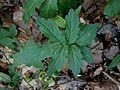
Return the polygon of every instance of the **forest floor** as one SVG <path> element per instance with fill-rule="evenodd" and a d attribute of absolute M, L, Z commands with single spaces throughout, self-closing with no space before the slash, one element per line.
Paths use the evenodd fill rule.
<path fill-rule="evenodd" d="M 33 73 L 34 73 L 38 70 L 34 67 L 20 66 L 25 68 L 22 69 L 22 74 L 23 78 L 21 78 L 21 84 L 18 86 L 20 90 L 70 90 L 120 90 L 120 65 L 118 65 L 112 69 L 108 70 L 106 68 L 111 62 L 115 56 L 117 56 L 120 52 L 120 17 L 108 18 L 110 17 L 104 17 L 102 14 L 104 5 L 106 4 L 105 0 L 100 0 L 96 3 L 92 2 L 94 0 L 83 0 L 83 5 L 80 17 L 81 22 L 84 23 L 92 23 L 99 22 L 101 23 L 101 27 L 99 29 L 96 34 L 96 38 L 92 41 L 91 48 L 94 58 L 94 64 L 89 64 L 86 62 L 84 62 L 84 66 L 81 71 L 81 74 L 77 76 L 74 76 L 70 70 L 62 70 L 59 75 L 52 78 L 46 78 L 43 76 L 47 73 L 43 71 L 40 72 L 40 77 L 36 79 L 34 79 Z M 37 36 L 37 40 L 41 42 L 45 42 L 45 37 L 41 35 L 42 34 L 34 30 L 34 35 L 29 32 L 25 32 L 23 29 L 27 28 L 23 22 L 16 22 L 16 20 L 20 19 L 21 15 L 21 10 L 19 5 L 15 6 L 14 5 L 13 3 L 5 3 L 0 1 L 0 19 L 2 23 L 2 27 L 8 27 L 12 24 L 15 23 L 19 32 L 18 36 L 17 37 L 20 42 L 23 43 L 32 37 L 32 38 L 36 39 L 36 35 Z M 8 58 L 10 62 L 13 62 L 12 58 L 9 55 L 11 54 L 12 50 L 7 47 L 2 47 L 4 46 L 0 45 L 0 59 L 1 57 L 0 64 L 0 72 L 7 73 L 8 67 Z M 5 88 L 7 89 L 0 89 L 1 90 L 9 90 L 6 87 L 6 84 L 0 81 L 0 86 L 1 88 Z M 31 22 L 28 27 L 29 27 L 33 24 L 33 20 L 31 20 Z M 3 54 L 2 51 L 6 51 Z M 49 82 L 46 80 L 49 79 Z M 37 88 L 39 89 L 34 89 Z"/>

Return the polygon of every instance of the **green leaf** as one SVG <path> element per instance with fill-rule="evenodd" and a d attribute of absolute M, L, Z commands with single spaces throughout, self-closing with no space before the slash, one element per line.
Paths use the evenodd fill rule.
<path fill-rule="evenodd" d="M 106 6 L 104 11 L 104 15 L 113 16 L 115 16 L 120 15 L 120 0 L 109 0 Z"/>
<path fill-rule="evenodd" d="M 69 67 L 76 76 L 80 71 L 80 69 L 83 65 L 82 57 L 83 59 L 80 48 L 75 45 L 72 45 L 70 49 L 68 59 L 68 63 Z"/>
<path fill-rule="evenodd" d="M 32 40 L 28 41 L 25 45 L 20 51 L 20 52 L 14 55 L 13 56 L 14 60 L 15 58 L 14 65 L 16 66 L 20 66 L 18 65 L 25 64 L 30 66 L 34 66 L 39 68 L 43 67 L 42 66 L 41 60 L 45 60 L 44 59 L 53 55 L 54 52 L 55 54 L 56 49 L 60 47 L 61 46 L 57 43 L 49 44 L 45 44 L 47 45 L 42 46 L 38 43 L 37 43 Z"/>
<path fill-rule="evenodd" d="M 18 44 L 18 42 L 16 38 L 11 38 L 13 39 L 9 38 L 6 37 L 6 38 L 1 39 L 0 42 L 1 44 L 7 46 L 11 48 L 15 48 L 15 43 Z"/>
<path fill-rule="evenodd" d="M 88 62 L 93 63 L 94 61 L 93 54 L 92 56 L 91 49 L 87 47 L 80 47 L 84 60 L 86 60 Z"/>
<path fill-rule="evenodd" d="M 58 27 L 65 28 L 66 22 L 65 21 L 61 16 L 57 15 L 54 19 L 53 17 L 53 20 Z"/>
<path fill-rule="evenodd" d="M 69 9 L 73 8 L 74 9 L 79 8 L 77 7 L 81 4 L 81 0 L 58 0 L 58 4 L 57 2 L 58 6 L 58 10 L 59 14 L 64 16 L 68 13 Z"/>
<path fill-rule="evenodd" d="M 23 6 L 24 12 L 23 18 L 25 22 L 29 21 L 30 17 L 34 14 L 35 10 L 36 7 L 40 6 L 40 4 L 45 0 L 25 0 L 25 2 Z"/>
<path fill-rule="evenodd" d="M 17 35 L 17 31 L 15 25 L 12 25 L 8 28 L 0 28 L 0 39 L 3 38 L 9 37 L 13 37 Z"/>
<path fill-rule="evenodd" d="M 12 65 L 14 64 L 9 64 L 8 70 L 9 69 L 8 71 L 11 76 L 14 76 L 15 72 L 16 74 L 15 67 Z"/>
<path fill-rule="evenodd" d="M 13 77 L 12 75 L 12 80 L 11 84 L 12 82 L 14 87 L 18 85 L 20 82 L 17 82 L 20 80 L 20 76 L 22 76 L 21 73 L 22 72 L 17 72 L 16 75 L 15 73 Z"/>
<path fill-rule="evenodd" d="M 38 17 L 36 20 L 37 23 L 40 27 L 40 31 L 44 34 L 45 34 L 46 37 L 49 38 L 50 41 L 53 42 L 58 42 L 65 43 L 66 42 L 65 37 L 61 31 L 59 29 L 55 23 L 51 20 L 50 19 L 48 20 L 41 18 Z"/>
<path fill-rule="evenodd" d="M 16 39 L 17 32 L 16 27 L 13 25 L 12 25 L 8 28 L 0 28 L 0 44 L 7 46 L 11 48 L 14 48 L 16 43 L 17 44 L 18 44 L 17 37 Z"/>
<path fill-rule="evenodd" d="M 78 15 L 80 15 L 82 5 L 78 7 L 75 11 L 76 15 L 80 16 Z"/>
<path fill-rule="evenodd" d="M 18 71 L 16 71 L 16 69 L 13 64 L 10 64 L 9 66 L 9 70 L 8 70 L 12 80 L 11 81 L 10 83 L 9 81 L 9 85 L 13 87 L 15 87 L 21 82 L 18 82 L 20 78 L 20 77 L 22 74 L 21 69 L 18 73 Z"/>
<path fill-rule="evenodd" d="M 14 55 L 13 56 L 14 60 L 15 58 L 14 65 L 17 66 L 18 66 L 22 64 L 37 66 L 41 66 L 40 63 L 40 61 L 38 59 L 39 54 L 41 51 L 40 52 L 41 45 L 38 43 L 36 43 L 32 40 L 28 41 L 27 40 L 27 44 L 26 42 L 23 48 L 21 48 L 20 52 Z"/>
<path fill-rule="evenodd" d="M 120 65 L 120 54 L 116 56 L 112 61 L 108 67 L 108 69 L 112 68 L 118 65 Z"/>
<path fill-rule="evenodd" d="M 85 46 L 90 44 L 95 37 L 96 35 L 96 33 L 99 27 L 99 24 L 83 24 L 85 25 L 81 24 L 80 23 L 80 28 L 79 37 L 76 42 L 79 46 Z"/>
<path fill-rule="evenodd" d="M 76 39 L 78 38 L 79 26 L 79 17 L 78 17 L 73 9 L 71 9 L 65 19 L 66 21 L 66 28 L 65 32 L 66 38 L 67 39 L 69 44 L 75 43 Z"/>
<path fill-rule="evenodd" d="M 7 74 L 0 72 L 0 81 L 9 82 L 11 81 L 10 75 L 9 77 Z"/>
<path fill-rule="evenodd" d="M 51 18 L 55 16 L 58 9 L 57 4 L 57 0 L 46 0 L 46 3 L 45 1 L 40 9 L 40 16 L 44 17 L 45 18 Z"/>
<path fill-rule="evenodd" d="M 16 36 L 17 34 L 17 30 L 15 25 L 11 25 L 9 28 L 9 32 L 10 30 L 9 34 L 12 36 Z"/>
<path fill-rule="evenodd" d="M 60 71 L 65 63 L 66 63 L 66 57 L 68 54 L 68 47 L 66 46 L 60 46 L 62 47 L 58 49 L 55 53 L 56 54 L 53 58 L 53 59 L 50 63 L 48 67 L 48 76 L 50 76 L 53 72 L 58 71 Z"/>

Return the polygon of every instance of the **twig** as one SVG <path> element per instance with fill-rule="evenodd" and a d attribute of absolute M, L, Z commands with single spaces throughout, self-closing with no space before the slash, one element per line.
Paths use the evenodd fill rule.
<path fill-rule="evenodd" d="M 71 79 L 69 77 L 65 76 L 55 76 L 55 78 L 67 78 L 68 80 L 68 81 L 61 83 L 53 85 L 55 86 L 50 86 L 50 88 L 60 87 L 58 86 L 71 82 Z"/>
<path fill-rule="evenodd" d="M 115 80 L 109 75 L 105 72 L 103 71 L 101 72 L 107 77 L 118 86 L 119 84 L 120 86 L 120 83 Z"/>
<path fill-rule="evenodd" d="M 24 80 L 30 87 L 31 88 L 34 90 L 34 87 L 23 77 Z"/>
<path fill-rule="evenodd" d="M 91 48 L 91 49 L 95 49 L 101 42 L 98 43 L 92 47 Z"/>
<path fill-rule="evenodd" d="M 58 86 L 71 82 L 71 80 L 68 80 L 68 81 L 61 83 L 53 85 L 55 86 L 50 86 L 50 88 L 60 87 Z"/>
<path fill-rule="evenodd" d="M 6 59 L 9 63 L 10 64 L 12 63 L 10 61 L 5 54 L 2 55 L 5 56 Z"/>
<path fill-rule="evenodd" d="M 10 64 L 11 64 L 10 60 L 8 58 L 5 54 L 6 54 L 6 50 L 4 46 L 4 50 L 3 55 L 9 63 Z"/>
<path fill-rule="evenodd" d="M 70 80 L 71 80 L 69 77 L 65 76 L 53 76 L 56 78 L 66 78 Z"/>

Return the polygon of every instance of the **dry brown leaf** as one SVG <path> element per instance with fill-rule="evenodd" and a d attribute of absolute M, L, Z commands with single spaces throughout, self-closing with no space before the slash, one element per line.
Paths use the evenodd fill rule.
<path fill-rule="evenodd" d="M 2 67 L 4 69 L 8 69 L 8 64 L 9 63 L 0 61 L 0 67 Z"/>
<path fill-rule="evenodd" d="M 100 67 L 97 69 L 96 70 L 93 75 L 93 77 L 97 76 L 98 75 L 102 72 L 103 68 L 101 67 Z"/>
<path fill-rule="evenodd" d="M 107 56 L 105 57 L 111 60 L 114 58 L 117 53 L 119 53 L 119 47 L 117 46 L 111 46 L 111 48 L 109 50 L 107 49 L 103 51 L 105 56 Z"/>
<path fill-rule="evenodd" d="M 20 31 L 18 35 L 18 38 L 21 43 L 24 43 L 30 38 L 25 31 Z"/>
<path fill-rule="evenodd" d="M 62 72 L 67 75 L 68 69 L 68 60 L 65 61 L 67 62 L 63 65 Z"/>
<path fill-rule="evenodd" d="M 117 85 L 116 85 L 112 82 L 108 80 L 102 82 L 101 83 L 96 81 L 92 82 L 88 82 L 88 84 L 84 90 L 119 90 Z"/>
<path fill-rule="evenodd" d="M 92 54 L 93 52 L 94 62 L 95 64 L 99 64 L 99 63 L 103 62 L 102 56 L 102 52 L 104 51 L 100 50 L 96 50 L 94 51 L 93 49 Z"/>
<path fill-rule="evenodd" d="M 20 22 L 21 21 L 22 21 L 23 12 L 22 7 L 17 6 L 16 5 L 15 10 L 13 14 L 13 21 L 16 23 Z"/>
<path fill-rule="evenodd" d="M 101 22 L 103 22 L 103 16 L 102 18 L 104 7 L 105 5 L 107 0 L 83 0 L 83 4 L 81 17 L 88 19 L 86 20 L 91 20 L 89 21 L 93 23 L 96 22 L 98 20 Z"/>

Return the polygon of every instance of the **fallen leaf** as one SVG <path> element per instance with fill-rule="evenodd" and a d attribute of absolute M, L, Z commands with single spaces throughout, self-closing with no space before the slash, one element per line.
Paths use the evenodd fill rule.
<path fill-rule="evenodd" d="M 2 67 L 4 69 L 8 69 L 8 64 L 9 63 L 0 61 L 0 67 Z"/>
<path fill-rule="evenodd" d="M 103 68 L 101 67 L 100 67 L 97 69 L 96 70 L 93 75 L 93 77 L 97 76 L 98 75 L 102 72 Z"/>
<path fill-rule="evenodd" d="M 100 50 L 96 50 L 94 51 L 92 50 L 93 55 L 94 59 L 94 63 L 97 64 L 101 63 L 102 62 L 103 62 L 102 56 L 102 52 L 104 51 Z"/>
<path fill-rule="evenodd" d="M 20 21 L 22 21 L 23 12 L 22 7 L 17 6 L 16 5 L 15 10 L 13 14 L 13 21 L 16 23 Z"/>

